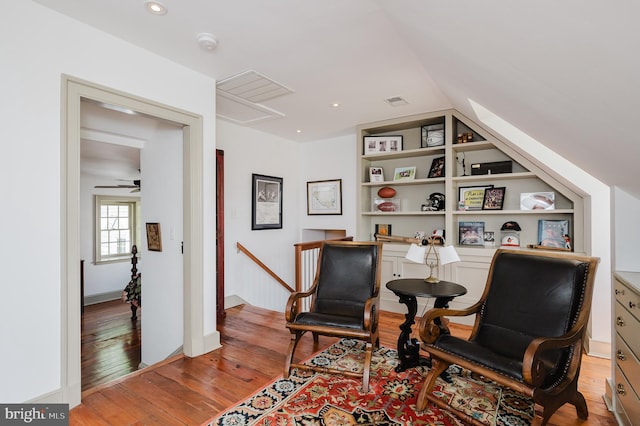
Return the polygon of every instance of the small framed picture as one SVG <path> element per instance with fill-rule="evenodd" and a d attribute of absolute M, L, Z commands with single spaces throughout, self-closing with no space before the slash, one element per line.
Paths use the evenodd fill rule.
<path fill-rule="evenodd" d="M 478 246 L 484 246 L 484 222 L 477 222 L 459 222 L 459 245 Z"/>
<path fill-rule="evenodd" d="M 416 167 L 398 167 L 400 168 L 395 168 L 394 177 L 394 181 L 400 181 L 411 180 L 415 179 Z"/>
<path fill-rule="evenodd" d="M 484 194 L 484 198 L 482 208 L 482 210 L 502 210 L 504 201 L 505 192 L 506 188 L 504 187 L 485 188 Z"/>
<path fill-rule="evenodd" d="M 329 180 L 307 182 L 307 215 L 342 215 L 342 196 L 341 179 Z"/>
<path fill-rule="evenodd" d="M 569 220 L 546 220 L 542 219 L 538 221 L 538 240 L 540 246 L 563 250 L 571 251 L 571 243 L 569 225 Z"/>
<path fill-rule="evenodd" d="M 486 185 L 480 186 L 459 187 L 459 210 L 481 210 L 484 202 L 484 194 L 485 190 L 489 188 L 493 188 L 493 185 Z"/>
<path fill-rule="evenodd" d="M 251 230 L 282 229 L 283 212 L 283 178 L 256 174 L 252 174 L 252 215 Z"/>
<path fill-rule="evenodd" d="M 431 167 L 427 178 L 436 178 L 445 177 L 445 156 L 436 158 L 432 162 Z"/>
<path fill-rule="evenodd" d="M 391 224 L 375 224 L 375 234 L 383 236 L 392 236 L 391 232 L 392 226 Z"/>
<path fill-rule="evenodd" d="M 384 172 L 382 167 L 369 167 L 370 182 L 384 182 Z"/>
<path fill-rule="evenodd" d="M 403 137 L 400 135 L 396 135 L 392 136 L 363 136 L 363 151 L 364 155 L 380 153 L 389 153 L 402 151 L 402 145 Z"/>
<path fill-rule="evenodd" d="M 484 243 L 485 247 L 493 247 L 495 244 L 495 232 L 493 231 L 484 231 L 483 237 L 484 239 Z"/>
<path fill-rule="evenodd" d="M 162 245 L 160 223 L 146 223 L 146 228 L 148 248 L 149 251 L 155 251 L 162 252 Z"/>

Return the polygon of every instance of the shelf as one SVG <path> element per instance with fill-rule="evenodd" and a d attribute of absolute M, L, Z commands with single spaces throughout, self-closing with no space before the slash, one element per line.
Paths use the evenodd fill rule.
<path fill-rule="evenodd" d="M 452 180 L 454 182 L 472 182 L 476 181 L 499 180 L 507 180 L 526 179 L 537 178 L 536 174 L 532 172 L 518 172 L 514 173 L 503 173 L 495 174 L 479 175 L 463 176 L 453 177 Z"/>
<path fill-rule="evenodd" d="M 554 210 L 479 210 L 457 211 L 452 212 L 453 215 L 526 215 L 567 214 L 573 214 L 575 209 L 556 209 Z"/>
<path fill-rule="evenodd" d="M 360 184 L 364 187 L 374 187 L 395 186 L 416 185 L 429 184 L 444 183 L 446 178 L 427 178 L 410 180 L 402 181 L 395 181 L 373 182 L 364 182 Z"/>
<path fill-rule="evenodd" d="M 496 148 L 494 144 L 490 142 L 485 140 L 486 141 L 480 141 L 461 143 L 457 143 L 452 145 L 454 152 L 467 152 L 481 150 L 492 149 Z"/>
<path fill-rule="evenodd" d="M 419 211 L 404 211 L 400 212 L 362 212 L 361 214 L 364 216 L 441 216 L 445 214 L 445 211 L 425 211 L 427 212 Z"/>
<path fill-rule="evenodd" d="M 398 159 L 405 158 L 412 158 L 424 156 L 440 155 L 444 155 L 445 150 L 445 146 L 439 146 L 437 147 L 433 147 L 414 149 L 405 150 L 391 153 L 381 153 L 362 155 L 360 159 L 373 161 L 380 160 Z"/>

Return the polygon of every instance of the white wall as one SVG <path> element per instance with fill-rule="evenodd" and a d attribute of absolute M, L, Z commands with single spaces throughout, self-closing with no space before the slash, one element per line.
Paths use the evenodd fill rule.
<path fill-rule="evenodd" d="M 613 193 L 614 244 L 615 262 L 613 267 L 614 271 L 623 271 L 640 272 L 640 249 L 638 243 L 640 235 L 638 231 L 638 216 L 640 213 L 640 201 L 619 188 L 615 187 Z"/>
<path fill-rule="evenodd" d="M 5 348 L 0 355 L 0 400 L 8 403 L 32 400 L 59 391 L 62 382 L 61 309 L 61 261 L 62 254 L 61 217 L 61 75 L 67 74 L 204 116 L 203 135 L 205 146 L 203 194 L 205 234 L 215 235 L 214 209 L 215 81 L 29 1 L 3 2 L 0 21 L 0 66 L 2 70 L 0 109 L 3 119 L 0 129 L 0 198 L 3 204 L 0 215 L 5 243 L 0 250 L 3 274 L 3 295 L 0 299 L 0 338 Z M 215 330 L 214 300 L 205 303 L 205 332 Z M 204 270 L 205 294 L 215 295 L 213 265 Z M 214 242 L 206 241 L 204 255 L 206 259 L 215 259 Z"/>
<path fill-rule="evenodd" d="M 300 201 L 299 208 L 301 219 L 301 229 L 337 230 L 345 230 L 347 236 L 355 236 L 356 230 L 356 192 L 358 183 L 356 166 L 355 149 L 356 138 L 355 134 L 347 136 L 305 144 L 301 145 L 300 174 Z M 329 180 L 342 179 L 342 215 L 307 215 L 306 182 L 313 181 Z"/>

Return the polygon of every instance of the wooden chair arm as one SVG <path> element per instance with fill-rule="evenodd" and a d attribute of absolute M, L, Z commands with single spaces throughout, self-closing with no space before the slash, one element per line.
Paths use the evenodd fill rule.
<path fill-rule="evenodd" d="M 548 373 L 547 369 L 541 359 L 542 353 L 548 350 L 566 348 L 570 346 L 578 344 L 577 351 L 573 352 L 570 369 L 567 373 L 570 377 L 577 371 L 577 367 L 581 356 L 581 344 L 584 332 L 584 326 L 580 325 L 575 327 L 562 336 L 556 337 L 542 337 L 536 338 L 530 342 L 525 352 L 523 360 L 523 380 L 527 383 L 536 387 L 541 386 L 544 379 Z"/>
<path fill-rule="evenodd" d="M 379 315 L 379 297 L 371 297 L 373 298 L 368 298 L 365 304 L 364 311 L 363 326 L 365 330 L 369 330 L 374 331 L 377 327 L 377 322 Z"/>
<path fill-rule="evenodd" d="M 312 296 L 315 292 L 315 284 L 306 291 L 302 292 L 297 292 L 291 293 L 287 301 L 285 312 L 285 318 L 287 322 L 292 322 L 295 318 L 298 312 L 297 308 L 299 300 L 308 297 Z"/>
<path fill-rule="evenodd" d="M 433 322 L 437 318 L 447 316 L 469 316 L 477 313 L 481 307 L 481 303 L 477 303 L 465 309 L 459 310 L 444 308 L 433 308 L 429 310 L 422 316 L 418 322 L 418 329 L 420 337 L 425 343 L 431 344 L 439 337 L 441 329 Z"/>

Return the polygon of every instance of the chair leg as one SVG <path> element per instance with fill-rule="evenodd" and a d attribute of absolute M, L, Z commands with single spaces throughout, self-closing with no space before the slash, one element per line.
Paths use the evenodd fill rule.
<path fill-rule="evenodd" d="M 533 424 L 544 426 L 556 411 L 566 403 L 574 405 L 578 417 L 583 420 L 588 419 L 588 410 L 586 402 L 582 394 L 577 389 L 578 376 L 576 376 L 572 382 L 563 391 L 556 394 L 548 395 L 542 395 L 536 398 L 536 405 L 542 406 L 541 413 L 537 409 L 535 415 Z"/>
<path fill-rule="evenodd" d="M 369 385 L 371 362 L 372 358 L 373 346 L 371 342 L 366 342 L 366 346 L 364 364 L 363 370 L 362 385 L 362 393 L 369 393 Z"/>
<path fill-rule="evenodd" d="M 450 364 L 437 359 L 432 359 L 432 366 L 423 382 L 422 387 L 419 394 L 416 402 L 416 406 L 417 410 L 422 411 L 426 408 L 428 399 L 427 400 L 427 396 L 431 391 L 438 377 L 448 368 Z"/>
<path fill-rule="evenodd" d="M 291 337 L 290 343 L 285 361 L 284 372 L 283 377 L 288 378 L 290 374 L 291 366 L 294 357 L 294 353 L 298 343 L 299 343 L 300 339 L 304 333 L 304 331 L 298 331 L 296 332 L 292 332 Z"/>

